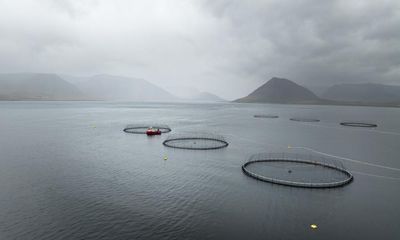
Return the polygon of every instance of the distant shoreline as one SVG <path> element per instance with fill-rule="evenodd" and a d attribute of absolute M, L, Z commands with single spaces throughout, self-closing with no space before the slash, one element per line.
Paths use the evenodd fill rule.
<path fill-rule="evenodd" d="M 328 106 L 350 106 L 369 107 L 376 107 L 395 108 L 400 108 L 400 104 L 388 104 L 368 103 L 360 103 L 340 102 L 334 102 L 330 103 L 318 102 L 307 102 L 289 103 L 269 102 L 247 102 L 231 101 L 235 103 L 246 104 L 271 104 L 290 105 L 309 105 Z"/>
<path fill-rule="evenodd" d="M 204 103 L 227 104 L 231 103 L 236 104 L 266 104 L 289 105 L 304 105 L 327 106 L 343 106 L 366 107 L 370 107 L 393 108 L 400 108 L 400 104 L 378 104 L 356 103 L 339 103 L 335 102 L 329 103 L 307 102 L 288 103 L 270 102 L 240 102 L 236 101 L 214 102 L 203 102 L 195 101 L 191 102 L 185 101 L 167 102 L 151 101 L 144 101 L 122 100 L 116 100 L 94 99 L 0 99 L 0 102 L 123 102 L 146 103 L 187 103 L 200 104 Z"/>

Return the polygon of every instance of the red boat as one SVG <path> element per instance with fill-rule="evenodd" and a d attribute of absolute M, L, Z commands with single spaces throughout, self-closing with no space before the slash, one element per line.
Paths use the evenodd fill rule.
<path fill-rule="evenodd" d="M 155 129 L 151 127 L 146 130 L 146 134 L 149 136 L 156 135 L 161 135 L 161 131 L 159 129 Z"/>

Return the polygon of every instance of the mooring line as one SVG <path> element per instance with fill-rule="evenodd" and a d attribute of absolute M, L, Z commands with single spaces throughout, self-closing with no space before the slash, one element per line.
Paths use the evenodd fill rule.
<path fill-rule="evenodd" d="M 395 171 L 400 171 L 400 168 L 391 167 L 383 165 L 376 164 L 368 162 L 361 161 L 353 159 L 330 154 L 318 151 L 314 149 L 306 147 L 290 147 L 289 145 L 289 148 L 293 148 L 302 149 L 308 150 L 322 155 L 333 157 L 348 161 L 366 165 L 380 168 L 387 169 Z"/>
<path fill-rule="evenodd" d="M 312 151 L 312 152 L 327 156 L 336 158 L 341 159 L 347 161 L 356 163 L 370 166 L 384 169 L 396 171 L 400 171 L 400 168 L 398 168 L 382 165 L 362 161 L 344 157 L 339 156 L 319 151 L 316 150 L 311 148 L 298 146 L 290 146 L 289 144 L 288 148 L 297 149 L 302 149 Z M 247 138 L 241 137 L 239 137 L 235 136 L 238 138 L 246 141 L 251 142 L 258 144 L 266 144 L 268 145 L 282 147 L 282 148 L 286 147 L 286 146 L 264 142 L 260 143 Z"/>
<path fill-rule="evenodd" d="M 351 173 L 355 173 L 357 174 L 364 175 L 368 176 L 381 178 L 393 180 L 397 180 L 400 181 L 400 178 L 386 176 L 378 175 L 367 173 L 356 171 L 351 171 Z"/>

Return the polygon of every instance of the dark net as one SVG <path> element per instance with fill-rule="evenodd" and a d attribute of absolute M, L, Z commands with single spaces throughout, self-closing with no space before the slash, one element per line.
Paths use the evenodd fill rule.
<path fill-rule="evenodd" d="M 290 118 L 291 121 L 304 122 L 320 122 L 320 121 L 319 119 L 307 118 Z"/>
<path fill-rule="evenodd" d="M 247 175 L 258 180 L 278 184 L 297 187 L 316 188 L 327 188 L 344 186 L 353 180 L 352 174 L 346 170 L 342 162 L 334 158 L 324 157 L 318 155 L 289 153 L 264 153 L 253 155 L 242 167 L 243 172 Z"/>
<path fill-rule="evenodd" d="M 342 122 L 339 124 L 343 126 L 356 127 L 368 127 L 372 128 L 377 127 L 377 124 L 371 123 L 355 122 Z"/>
<path fill-rule="evenodd" d="M 181 133 L 179 134 L 174 134 L 169 136 L 163 143 L 164 146 L 175 148 L 183 149 L 202 150 L 208 150 L 224 148 L 230 144 L 226 141 L 224 137 L 216 134 L 208 133 Z"/>
<path fill-rule="evenodd" d="M 277 118 L 280 116 L 274 115 L 269 115 L 257 114 L 259 115 L 254 115 L 255 118 L 269 118 L 272 119 Z"/>

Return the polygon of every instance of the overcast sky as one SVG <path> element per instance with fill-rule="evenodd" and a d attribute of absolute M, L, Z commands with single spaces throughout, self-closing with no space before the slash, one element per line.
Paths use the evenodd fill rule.
<path fill-rule="evenodd" d="M 273 76 L 285 77 L 303 85 L 331 85 L 335 83 L 366 82 L 376 82 L 400 85 L 400 1 L 371 0 L 357 1 L 345 0 L 341 1 L 249 0 L 203 0 L 142 0 L 88 0 L 84 1 L 62 0 L 0 0 L 0 72 L 50 72 L 85 76 L 95 74 L 106 73 L 143 78 L 176 94 L 188 88 L 212 92 L 229 99 L 244 96 Z"/>

